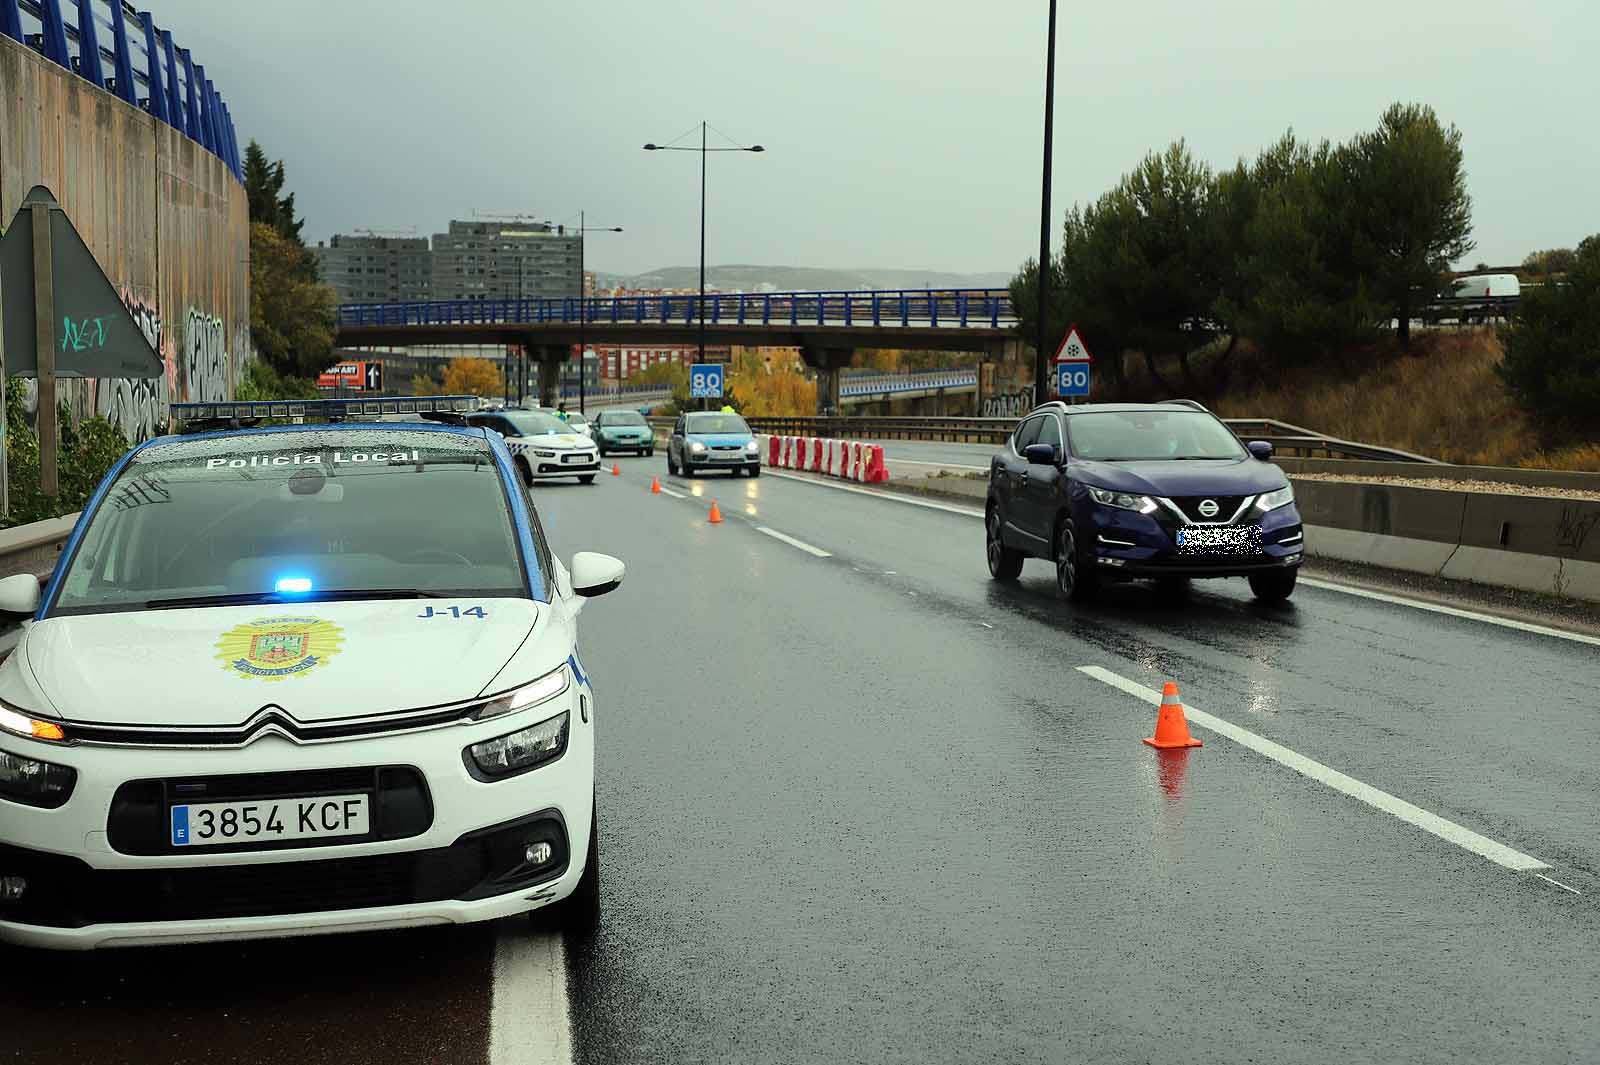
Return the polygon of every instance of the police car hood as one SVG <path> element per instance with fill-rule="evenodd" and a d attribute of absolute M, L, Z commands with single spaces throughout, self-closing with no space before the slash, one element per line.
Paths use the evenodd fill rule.
<path fill-rule="evenodd" d="M 508 438 L 508 443 L 550 449 L 567 449 L 591 445 L 592 441 L 589 437 L 575 433 L 545 434 Z"/>
<path fill-rule="evenodd" d="M 24 642 L 30 678 L 57 717 L 86 724 L 149 725 L 233 725 L 245 722 L 265 705 L 276 704 L 302 723 L 385 713 L 471 699 L 484 692 L 540 621 L 539 603 L 523 599 L 419 599 L 123 612 L 54 617 L 31 625 Z"/>

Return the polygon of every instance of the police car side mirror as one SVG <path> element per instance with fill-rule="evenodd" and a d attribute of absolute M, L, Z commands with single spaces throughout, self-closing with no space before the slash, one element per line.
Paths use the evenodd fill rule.
<path fill-rule="evenodd" d="M 570 568 L 571 584 L 575 595 L 588 598 L 606 594 L 619 586 L 625 575 L 624 563 L 609 555 L 590 552 L 578 552 L 573 556 Z"/>
<path fill-rule="evenodd" d="M 1247 444 L 1247 450 L 1257 459 L 1264 462 L 1270 460 L 1274 453 L 1274 447 L 1269 441 L 1254 440 Z"/>
<path fill-rule="evenodd" d="M 41 597 L 39 577 L 34 574 L 25 573 L 11 576 L 0 580 L 0 613 L 16 615 L 30 615 L 37 611 Z"/>

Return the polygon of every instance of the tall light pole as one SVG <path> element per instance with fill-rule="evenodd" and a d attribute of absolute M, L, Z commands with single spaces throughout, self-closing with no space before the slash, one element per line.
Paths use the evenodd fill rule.
<path fill-rule="evenodd" d="M 647 143 L 642 148 L 647 151 L 698 151 L 701 155 L 701 190 L 699 277 L 699 291 L 697 308 L 698 320 L 698 361 L 703 364 L 705 360 L 705 318 L 706 214 L 706 153 L 711 152 L 730 152 L 739 151 L 760 153 L 765 151 L 763 145 L 716 147 L 707 147 L 707 122 L 701 121 L 702 139 L 699 148 L 691 146 L 661 145 Z"/>
<path fill-rule="evenodd" d="M 1038 303 L 1037 307 L 1036 370 L 1036 404 L 1041 405 L 1049 400 L 1050 391 L 1046 315 L 1047 311 L 1050 243 L 1049 239 L 1055 55 L 1056 0 L 1049 0 L 1049 17 L 1047 39 L 1047 63 L 1044 108 L 1044 134 L 1040 229 L 1040 248 L 1037 272 Z"/>
<path fill-rule="evenodd" d="M 622 227 L 587 227 L 584 212 L 580 211 L 579 238 L 579 303 L 580 316 L 579 331 L 579 389 L 580 413 L 585 413 L 586 391 L 586 363 L 585 358 L 587 314 L 585 284 L 585 234 L 591 231 L 617 233 L 623 232 Z"/>

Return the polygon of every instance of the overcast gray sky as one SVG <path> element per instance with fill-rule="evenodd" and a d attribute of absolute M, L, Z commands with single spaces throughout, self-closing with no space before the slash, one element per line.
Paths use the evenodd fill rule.
<path fill-rule="evenodd" d="M 474 211 L 514 211 L 627 228 L 588 243 L 591 268 L 627 273 L 696 261 L 699 159 L 688 153 L 643 153 L 644 141 L 667 142 L 705 119 L 734 138 L 766 145 L 767 154 L 710 157 L 708 260 L 827 267 L 1011 270 L 1037 249 L 1046 0 L 607 0 L 272 0 L 150 0 L 158 21 L 194 52 L 228 102 L 240 134 L 285 160 L 310 241 L 359 227 L 434 232 Z M 1600 9 L 1589 0 L 1335 0 L 1145 0 L 1059 5 L 1053 234 L 1067 205 L 1096 197 L 1149 150 L 1183 136 L 1198 156 L 1220 167 L 1255 152 L 1291 126 L 1304 137 L 1342 139 L 1371 126 L 1393 100 L 1426 102 L 1463 132 L 1479 259 L 1499 264 L 1600 231 L 1600 138 L 1592 135 L 1600 100 Z"/>

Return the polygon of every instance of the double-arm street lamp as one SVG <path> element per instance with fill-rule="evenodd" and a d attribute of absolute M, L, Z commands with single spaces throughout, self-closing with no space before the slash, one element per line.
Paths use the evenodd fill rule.
<path fill-rule="evenodd" d="M 705 259 L 706 237 L 706 155 L 710 152 L 764 152 L 764 147 L 758 144 L 750 146 L 707 146 L 707 123 L 703 121 L 701 125 L 702 137 L 700 146 L 659 145 L 649 142 L 642 147 L 647 151 L 678 151 L 699 152 L 702 158 L 701 173 L 700 247 L 699 266 L 699 292 L 697 309 L 699 324 L 698 336 L 699 362 L 705 363 Z"/>
<path fill-rule="evenodd" d="M 587 294 L 585 290 L 584 243 L 586 232 L 622 233 L 622 227 L 587 227 L 584 212 L 580 212 L 580 221 L 577 229 L 579 236 L 579 306 L 580 312 L 579 335 L 579 403 L 580 413 L 585 413 L 586 393 L 586 344 Z"/>

